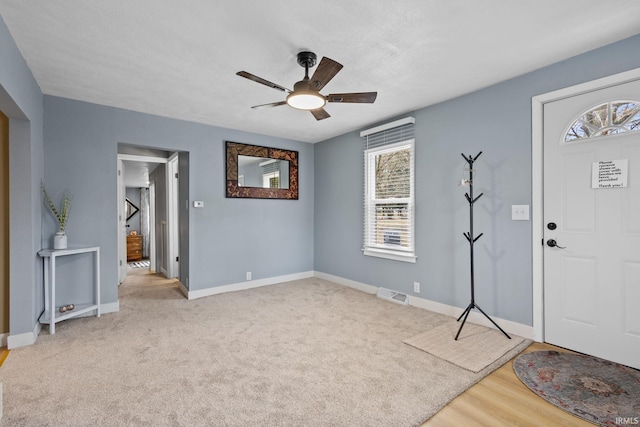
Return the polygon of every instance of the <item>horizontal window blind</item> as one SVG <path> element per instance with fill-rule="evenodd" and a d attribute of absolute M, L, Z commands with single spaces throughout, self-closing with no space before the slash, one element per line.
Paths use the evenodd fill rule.
<path fill-rule="evenodd" d="M 398 126 L 381 126 L 371 133 L 365 131 L 364 142 L 364 211 L 363 250 L 366 255 L 378 256 L 406 261 L 415 262 L 414 227 L 415 198 L 414 193 L 414 148 L 415 144 L 413 119 L 398 121 Z"/>
<path fill-rule="evenodd" d="M 280 174 L 279 163 L 275 160 L 271 160 L 260 163 L 263 171 L 263 188 L 279 188 L 280 186 L 279 177 L 280 179 Z"/>

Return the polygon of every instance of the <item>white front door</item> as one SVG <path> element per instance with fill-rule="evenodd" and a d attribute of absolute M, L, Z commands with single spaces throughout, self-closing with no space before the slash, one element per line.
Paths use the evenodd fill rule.
<path fill-rule="evenodd" d="M 580 114 L 596 106 L 618 100 L 640 100 L 640 81 L 635 81 L 544 104 L 544 213 L 544 333 L 546 342 L 634 367 L 640 369 L 640 130 L 593 138 L 565 142 L 564 137 L 569 127 Z M 592 188 L 593 164 L 620 160 L 614 169 L 621 169 L 619 175 L 595 172 L 602 184 L 607 183 L 606 179 L 626 177 L 627 186 L 622 188 Z M 611 120 L 611 114 L 599 116 L 604 121 Z"/>

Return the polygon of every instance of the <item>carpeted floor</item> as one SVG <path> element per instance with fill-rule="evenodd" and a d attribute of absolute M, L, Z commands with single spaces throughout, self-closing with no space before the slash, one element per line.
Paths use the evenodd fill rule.
<path fill-rule="evenodd" d="M 132 275 L 119 287 L 120 312 L 102 316 L 74 319 L 59 323 L 53 337 L 44 330 L 34 346 L 13 350 L 0 371 L 0 379 L 4 384 L 4 426 L 119 426 L 123 425 L 188 426 L 408 426 L 421 424 L 453 398 L 521 351 L 520 346 L 477 374 L 404 344 L 403 340 L 451 320 L 447 317 L 409 306 L 397 305 L 355 290 L 318 279 L 309 279 L 186 301 L 172 281 Z"/>

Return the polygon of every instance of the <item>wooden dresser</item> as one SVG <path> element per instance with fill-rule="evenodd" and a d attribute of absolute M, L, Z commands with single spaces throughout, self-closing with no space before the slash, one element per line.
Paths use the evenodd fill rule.
<path fill-rule="evenodd" d="M 142 235 L 127 235 L 127 262 L 142 260 Z"/>

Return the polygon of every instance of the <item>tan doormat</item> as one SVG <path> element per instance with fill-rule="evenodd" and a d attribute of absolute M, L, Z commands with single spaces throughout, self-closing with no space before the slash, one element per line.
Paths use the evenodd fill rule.
<path fill-rule="evenodd" d="M 524 338 L 510 334 L 511 340 L 503 335 L 500 331 L 477 325 L 467 321 L 457 341 L 454 338 L 460 326 L 460 322 L 452 321 L 402 341 L 413 347 L 431 354 L 462 368 L 477 373 L 523 342 Z"/>

